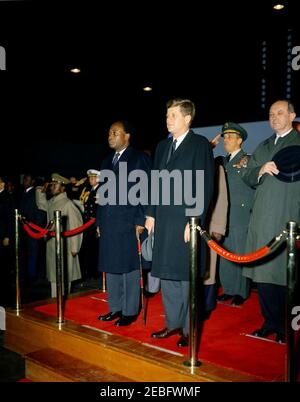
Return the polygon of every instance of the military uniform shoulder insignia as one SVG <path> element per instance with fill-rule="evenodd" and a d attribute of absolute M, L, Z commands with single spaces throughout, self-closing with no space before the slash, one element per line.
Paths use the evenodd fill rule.
<path fill-rule="evenodd" d="M 83 205 L 84 204 L 86 203 L 90 193 L 91 192 L 87 190 L 87 187 L 85 187 L 82 191 L 81 195 L 80 196 L 80 201 Z"/>
<path fill-rule="evenodd" d="M 250 155 L 244 154 L 242 158 L 241 158 L 237 164 L 233 165 L 233 167 L 238 168 L 246 168 L 248 164 L 249 156 Z"/>

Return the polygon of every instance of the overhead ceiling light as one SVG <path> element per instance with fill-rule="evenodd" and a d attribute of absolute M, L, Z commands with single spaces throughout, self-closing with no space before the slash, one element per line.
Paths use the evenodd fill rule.
<path fill-rule="evenodd" d="M 278 10 L 276 11 L 282 10 L 285 6 L 282 4 L 277 4 L 273 6 L 273 9 Z"/>
<path fill-rule="evenodd" d="M 73 72 L 71 73 L 77 74 L 81 72 L 82 71 L 78 68 L 73 68 L 69 70 L 71 71 L 69 72 Z"/>
<path fill-rule="evenodd" d="M 152 88 L 148 86 L 147 86 L 143 88 L 143 91 L 148 92 L 152 91 Z"/>

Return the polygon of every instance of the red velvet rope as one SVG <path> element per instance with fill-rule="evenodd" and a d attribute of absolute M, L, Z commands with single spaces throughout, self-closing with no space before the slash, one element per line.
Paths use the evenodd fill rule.
<path fill-rule="evenodd" d="M 47 229 L 43 229 L 43 233 L 41 230 L 39 233 L 37 233 L 30 229 L 30 227 L 25 223 L 23 223 L 23 227 L 25 231 L 26 231 L 29 236 L 35 239 L 40 239 L 44 237 L 48 232 L 48 230 Z"/>
<path fill-rule="evenodd" d="M 25 231 L 26 231 L 28 235 L 35 239 L 40 239 L 47 235 L 47 234 L 54 238 L 56 232 L 52 231 L 50 233 L 48 229 L 46 229 L 42 228 L 35 224 L 31 222 L 23 222 L 23 227 Z M 82 232 L 89 227 L 93 225 L 96 219 L 92 217 L 89 221 L 79 227 L 62 233 L 63 236 L 68 237 L 78 234 Z M 30 229 L 30 227 L 34 228 L 38 233 L 37 233 Z"/>
<path fill-rule="evenodd" d="M 37 231 L 38 232 L 47 234 L 49 230 L 46 228 L 41 228 L 41 227 L 37 225 L 32 222 L 27 222 L 26 220 L 25 224 L 26 224 Z"/>
<path fill-rule="evenodd" d="M 254 261 L 259 259 L 263 257 L 269 253 L 271 249 L 267 246 L 265 246 L 251 253 L 240 255 L 235 254 L 228 251 L 219 246 L 214 240 L 209 240 L 207 243 L 210 248 L 218 254 L 228 260 L 239 263 L 246 263 Z"/>
<path fill-rule="evenodd" d="M 96 219 L 95 218 L 91 218 L 89 221 L 79 227 L 78 227 L 74 229 L 63 232 L 62 235 L 65 237 L 69 237 L 78 234 L 82 232 L 86 229 L 94 224 Z M 52 237 L 54 237 L 56 232 L 52 231 L 48 234 Z"/>

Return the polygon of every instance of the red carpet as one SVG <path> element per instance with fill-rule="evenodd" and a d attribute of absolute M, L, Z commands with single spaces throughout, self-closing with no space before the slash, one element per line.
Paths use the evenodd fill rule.
<path fill-rule="evenodd" d="M 233 307 L 228 304 L 219 304 L 209 320 L 205 322 L 201 339 L 199 355 L 200 360 L 212 363 L 256 376 L 263 380 L 272 381 L 284 380 L 286 346 L 275 342 L 247 336 L 244 334 L 249 334 L 255 329 L 260 327 L 263 321 L 261 317 L 257 294 L 252 292 L 251 298 L 243 306 Z M 188 348 L 178 348 L 176 344 L 179 336 L 173 336 L 167 339 L 159 340 L 152 339 L 150 336 L 152 332 L 160 329 L 165 326 L 160 293 L 149 300 L 146 328 L 143 323 L 141 314 L 136 322 L 127 327 L 116 327 L 112 321 L 107 323 L 97 320 L 98 314 L 108 312 L 108 306 L 105 293 L 96 292 L 87 296 L 80 296 L 68 300 L 65 307 L 65 318 L 89 326 L 134 339 L 141 342 L 153 345 L 179 353 L 188 354 Z M 56 303 L 39 307 L 35 309 L 48 315 L 56 316 Z"/>

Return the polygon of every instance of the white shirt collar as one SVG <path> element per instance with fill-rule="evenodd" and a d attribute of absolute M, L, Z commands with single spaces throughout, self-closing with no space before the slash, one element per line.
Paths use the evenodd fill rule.
<path fill-rule="evenodd" d="M 32 186 L 30 187 L 25 190 L 27 194 L 33 187 L 34 186 Z"/>
<path fill-rule="evenodd" d="M 230 158 L 229 161 L 231 161 L 241 150 L 241 148 L 239 148 L 239 149 L 235 151 L 230 154 Z"/>
<path fill-rule="evenodd" d="M 0 192 L 1 193 L 5 190 L 3 189 L 1 189 Z"/>
<path fill-rule="evenodd" d="M 276 132 L 276 138 L 281 137 L 281 138 L 284 137 L 290 133 L 293 129 L 294 128 L 290 128 L 288 131 L 282 134 L 277 134 Z"/>
<path fill-rule="evenodd" d="M 120 158 L 123 153 L 127 148 L 124 148 L 123 150 L 116 152 L 115 151 L 115 156 L 118 152 L 119 154 L 118 160 L 119 158 L 120 160 Z"/>
<path fill-rule="evenodd" d="M 176 138 L 176 147 L 175 149 L 179 148 L 178 147 L 182 142 L 183 141 L 190 130 L 189 128 L 185 133 Z M 175 140 L 174 136 L 173 138 L 173 142 Z"/>

